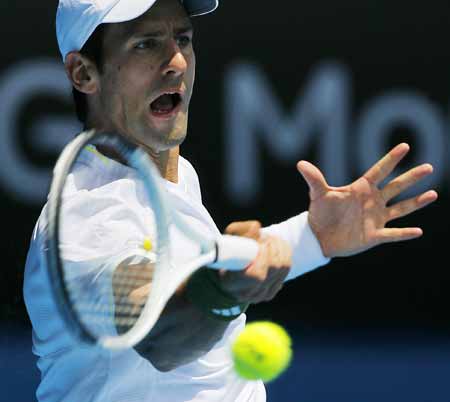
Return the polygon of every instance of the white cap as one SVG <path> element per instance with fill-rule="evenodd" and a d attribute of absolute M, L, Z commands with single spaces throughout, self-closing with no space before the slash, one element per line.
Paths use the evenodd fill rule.
<path fill-rule="evenodd" d="M 116 23 L 128 21 L 138 17 L 145 13 L 158 0 L 59 0 L 56 18 L 56 29 L 59 48 L 64 61 L 67 54 L 72 51 L 77 51 L 81 49 L 98 26 L 103 23 Z M 209 13 L 215 10 L 218 5 L 218 0 L 180 0 L 186 9 L 187 13 L 191 16 L 196 16 Z"/>

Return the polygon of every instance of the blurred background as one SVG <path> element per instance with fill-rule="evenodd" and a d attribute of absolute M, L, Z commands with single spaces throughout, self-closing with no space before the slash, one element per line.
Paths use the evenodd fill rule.
<path fill-rule="evenodd" d="M 214 14 L 194 20 L 197 58 L 196 88 L 191 106 L 189 136 L 181 150 L 197 169 L 202 186 L 204 202 L 221 230 L 234 219 L 259 219 L 266 225 L 285 219 L 308 208 L 308 190 L 295 168 L 296 160 L 309 159 L 323 170 L 331 185 L 344 185 L 355 179 L 396 143 L 407 140 L 413 149 L 400 166 L 402 171 L 425 161 L 434 164 L 435 175 L 408 195 L 433 187 L 441 194 L 437 203 L 394 224 L 423 227 L 425 235 L 419 240 L 382 246 L 352 258 L 341 258 L 286 285 L 276 300 L 250 308 L 248 320 L 269 319 L 284 325 L 294 338 L 295 357 L 292 367 L 276 381 L 268 385 L 268 401 L 334 402 L 409 401 L 450 401 L 450 392 L 446 387 L 450 370 L 449 274 L 446 247 L 450 236 L 449 207 L 450 162 L 449 155 L 450 52 L 447 45 L 450 34 L 450 5 L 447 0 L 434 0 L 430 5 L 417 1 L 362 0 L 298 2 L 224 1 Z M 57 48 L 54 29 L 57 1 L 22 2 L 2 0 L 0 4 L 0 28 L 3 39 L 0 65 L 0 198 L 3 227 L 2 244 L 3 262 L 0 271 L 0 401 L 33 401 L 39 375 L 31 349 L 31 328 L 22 298 L 23 269 L 30 236 L 47 194 L 52 167 L 61 148 L 79 129 L 72 107 L 70 93 Z"/>

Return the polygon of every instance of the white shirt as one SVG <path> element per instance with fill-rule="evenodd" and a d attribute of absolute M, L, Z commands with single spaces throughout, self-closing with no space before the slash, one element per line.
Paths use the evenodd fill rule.
<path fill-rule="evenodd" d="M 119 352 L 81 344 L 74 340 L 65 328 L 52 296 L 43 253 L 43 244 L 46 227 L 45 206 L 33 233 L 25 269 L 24 296 L 27 308 L 33 327 L 33 351 L 38 357 L 38 367 L 41 372 L 41 381 L 36 394 L 40 402 L 206 402 L 264 402 L 266 397 L 263 383 L 259 381 L 249 382 L 239 379 L 234 373 L 229 350 L 231 343 L 245 325 L 245 314 L 230 323 L 222 339 L 205 355 L 193 362 L 165 373 L 159 372 L 133 349 L 123 350 Z M 76 261 L 91 261 L 121 247 L 125 244 L 140 244 L 148 235 L 148 206 L 141 192 L 139 182 L 133 170 L 114 161 L 100 157 L 93 152 L 84 152 L 82 161 L 72 176 L 65 194 L 70 197 L 70 207 L 66 215 L 68 232 L 63 235 L 73 240 L 69 252 Z M 196 172 L 188 161 L 179 157 L 179 184 L 163 181 L 171 204 L 187 223 L 214 236 L 221 234 L 202 203 L 199 182 Z M 307 212 L 262 230 L 267 233 L 280 236 L 289 242 L 293 248 L 293 265 L 288 280 L 330 261 L 322 255 L 320 247 L 307 222 Z M 183 241 L 173 229 L 170 233 L 171 239 L 171 253 L 175 267 L 190 257 L 188 250 L 192 248 L 182 246 Z"/>

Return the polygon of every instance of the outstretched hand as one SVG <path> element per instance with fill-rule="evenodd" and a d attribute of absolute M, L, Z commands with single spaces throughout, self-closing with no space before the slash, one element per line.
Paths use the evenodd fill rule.
<path fill-rule="evenodd" d="M 429 204 L 437 199 L 437 193 L 431 190 L 409 199 L 398 202 L 388 206 L 388 202 L 425 177 L 432 173 L 433 169 L 430 164 L 422 164 L 393 179 L 382 188 L 377 187 L 386 178 L 409 151 L 409 144 L 403 143 L 395 147 L 374 165 L 361 177 L 349 185 L 340 187 L 329 186 L 320 170 L 309 162 L 303 161 L 298 162 L 297 167 L 310 188 L 309 223 L 321 246 L 324 255 L 328 257 L 347 256 L 356 254 L 383 243 L 409 240 L 422 236 L 422 231 L 419 227 L 397 228 L 385 228 L 386 223 L 409 214 Z"/>

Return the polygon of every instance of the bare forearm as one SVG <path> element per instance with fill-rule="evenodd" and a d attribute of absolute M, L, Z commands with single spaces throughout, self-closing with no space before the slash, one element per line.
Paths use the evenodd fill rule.
<path fill-rule="evenodd" d="M 180 291 L 172 297 L 151 333 L 134 348 L 143 357 L 151 362 L 154 367 L 163 372 L 172 370 L 179 366 L 190 363 L 208 352 L 222 337 L 229 323 L 211 318 L 187 300 L 184 294 L 184 289 Z"/>

